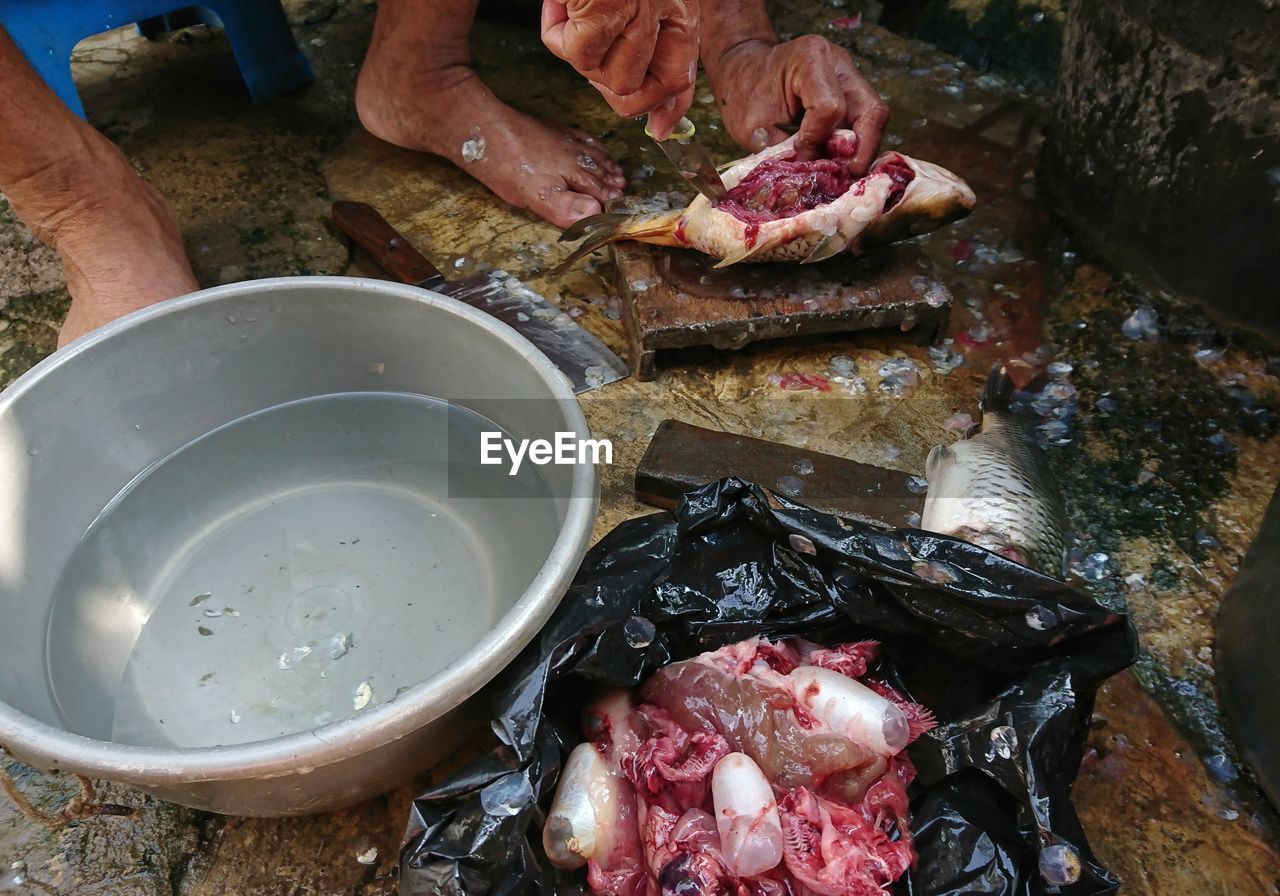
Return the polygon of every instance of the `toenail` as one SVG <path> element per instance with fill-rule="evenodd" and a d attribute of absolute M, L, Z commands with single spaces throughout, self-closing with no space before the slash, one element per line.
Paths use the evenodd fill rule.
<path fill-rule="evenodd" d="M 571 212 L 576 215 L 585 216 L 597 213 L 600 209 L 599 203 L 595 200 L 588 197 L 580 197 L 572 202 L 570 208 Z"/>

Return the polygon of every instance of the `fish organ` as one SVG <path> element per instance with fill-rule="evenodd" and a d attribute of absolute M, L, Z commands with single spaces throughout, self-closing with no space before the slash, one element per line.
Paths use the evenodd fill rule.
<path fill-rule="evenodd" d="M 731 164 L 721 175 L 729 193 L 714 203 L 700 194 L 684 209 L 648 215 L 603 214 L 584 219 L 563 233 L 562 241 L 584 240 L 559 268 L 564 269 L 589 252 L 612 242 L 629 239 L 666 246 L 688 247 L 720 259 L 717 268 L 740 262 L 790 261 L 808 263 L 921 234 L 966 215 L 976 202 L 972 189 L 954 174 L 936 165 L 891 151 L 880 156 L 863 177 L 855 177 L 849 165 L 858 150 L 856 133 L 838 129 L 826 143 L 824 158 L 804 162 L 796 158 L 795 137 Z"/>
<path fill-rule="evenodd" d="M 907 870 L 914 858 L 908 821 L 906 788 L 915 773 L 903 749 L 934 724 L 929 712 L 881 683 L 863 679 L 879 645 L 862 641 L 828 649 L 796 638 L 775 642 L 754 638 L 662 668 L 635 695 L 623 690 L 610 691 L 586 709 L 584 727 L 586 738 L 568 757 L 543 832 L 543 846 L 552 863 L 564 869 L 587 868 L 588 885 L 600 896 L 695 896 L 733 893 L 766 896 L 868 896 L 879 893 Z"/>

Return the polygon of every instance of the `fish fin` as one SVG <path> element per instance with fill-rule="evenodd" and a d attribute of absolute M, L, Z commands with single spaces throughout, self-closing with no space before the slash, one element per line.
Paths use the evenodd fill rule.
<path fill-rule="evenodd" d="M 832 233 L 824 237 L 801 262 L 801 264 L 809 264 L 824 261 L 838 254 L 846 249 L 850 242 L 838 229 Z"/>
<path fill-rule="evenodd" d="M 948 467 L 955 463 L 956 457 L 954 450 L 944 445 L 936 445 L 931 449 L 927 458 L 925 467 L 926 479 L 930 482 L 936 482 L 939 475 Z"/>
<path fill-rule="evenodd" d="M 600 233 L 605 230 L 619 229 L 624 222 L 628 220 L 630 216 L 624 214 L 607 212 L 582 218 L 564 231 L 559 238 L 559 242 L 574 242 Z"/>
<path fill-rule="evenodd" d="M 666 237 L 674 228 L 673 222 L 678 219 L 678 215 L 664 215 L 645 221 L 637 221 L 634 216 L 617 213 L 603 213 L 580 220 L 563 232 L 560 238 L 561 242 L 584 241 L 569 256 L 551 271 L 551 276 L 560 276 L 569 270 L 578 260 L 604 246 L 617 241 L 630 239 L 643 240 L 648 237 Z"/>
<path fill-rule="evenodd" d="M 1008 413 L 1014 392 L 1014 385 L 1006 366 L 998 365 L 993 368 L 988 378 L 979 406 L 984 415 L 991 413 L 999 414 Z"/>
<path fill-rule="evenodd" d="M 724 268 L 748 260 L 755 256 L 772 247 L 772 243 L 760 243 L 753 247 L 722 259 L 713 267 L 717 269 Z"/>

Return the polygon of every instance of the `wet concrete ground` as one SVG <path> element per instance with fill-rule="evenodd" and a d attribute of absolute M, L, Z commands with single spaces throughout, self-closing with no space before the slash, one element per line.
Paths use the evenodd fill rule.
<path fill-rule="evenodd" d="M 1039 400 L 1052 464 L 1067 498 L 1077 538 L 1073 571 L 1099 598 L 1129 604 L 1147 652 L 1137 676 L 1122 675 L 1104 689 L 1076 796 L 1097 853 L 1124 877 L 1128 892 L 1276 894 L 1280 869 L 1274 818 L 1254 794 L 1222 729 L 1212 696 L 1213 613 L 1258 524 L 1280 471 L 1272 418 L 1280 393 L 1270 359 L 1215 331 L 1197 310 L 1153 304 L 1077 254 L 1038 201 L 1033 167 L 1042 99 L 866 22 L 853 29 L 830 26 L 854 10 L 787 1 L 775 10 L 783 32 L 819 31 L 853 48 L 895 112 L 887 143 L 952 168 L 973 183 L 981 204 L 970 218 L 923 241 L 956 299 L 947 343 L 925 348 L 892 333 L 759 346 L 666 367 L 652 383 L 628 380 L 582 397 L 595 434 L 615 441 L 615 466 L 604 470 L 599 536 L 627 517 L 648 511 L 631 495 L 631 477 L 650 434 L 665 417 L 756 435 L 919 474 L 932 444 L 953 440 L 964 413 L 976 418 L 980 385 L 993 359 L 1007 359 L 1022 382 L 1047 367 L 1053 382 Z M 201 285 L 300 273 L 380 274 L 365 259 L 355 258 L 326 221 L 329 201 L 348 197 L 373 203 L 444 269 L 503 268 L 521 277 L 618 351 L 624 350 L 617 301 L 604 257 L 558 280 L 545 273 L 563 254 L 553 229 L 495 199 L 447 163 L 382 144 L 359 130 L 350 98 L 372 19 L 372 4 L 320 0 L 290 6 L 296 30 L 317 71 L 316 84 L 294 96 L 257 108 L 247 105 L 223 40 L 199 32 L 156 45 L 119 33 L 81 48 L 83 96 L 91 115 L 174 205 Z M 141 808 L 137 819 L 99 818 L 49 831 L 0 800 L 0 893 L 10 862 L 24 862 L 31 880 L 9 890 L 87 894 L 392 894 L 395 853 L 414 784 L 343 813 L 295 820 L 222 819 L 104 786 L 100 798 Z M 477 66 L 504 98 L 525 110 L 596 132 L 632 176 L 635 193 L 673 189 L 660 155 L 645 144 L 637 123 L 612 120 L 592 92 L 542 51 L 533 28 L 491 21 L 477 29 Z M 66 298 L 56 260 L 0 207 L 0 384 L 6 384 L 52 349 Z M 52 812 L 77 792 L 75 781 L 45 778 L 9 762 L 18 784 L 37 806 Z M 714 107 L 703 87 L 691 115 L 727 159 L 737 155 L 716 131 Z M 775 384 L 787 372 L 826 377 L 828 391 L 788 391 Z"/>

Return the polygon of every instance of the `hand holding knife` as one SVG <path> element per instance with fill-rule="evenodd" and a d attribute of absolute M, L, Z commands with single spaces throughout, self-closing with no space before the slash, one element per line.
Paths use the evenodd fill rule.
<path fill-rule="evenodd" d="M 653 138 L 662 151 L 676 167 L 682 177 L 714 204 L 726 195 L 727 190 L 706 147 L 694 138 L 695 126 L 686 118 L 682 117 L 666 140 L 657 140 L 646 123 L 645 133 Z"/>

